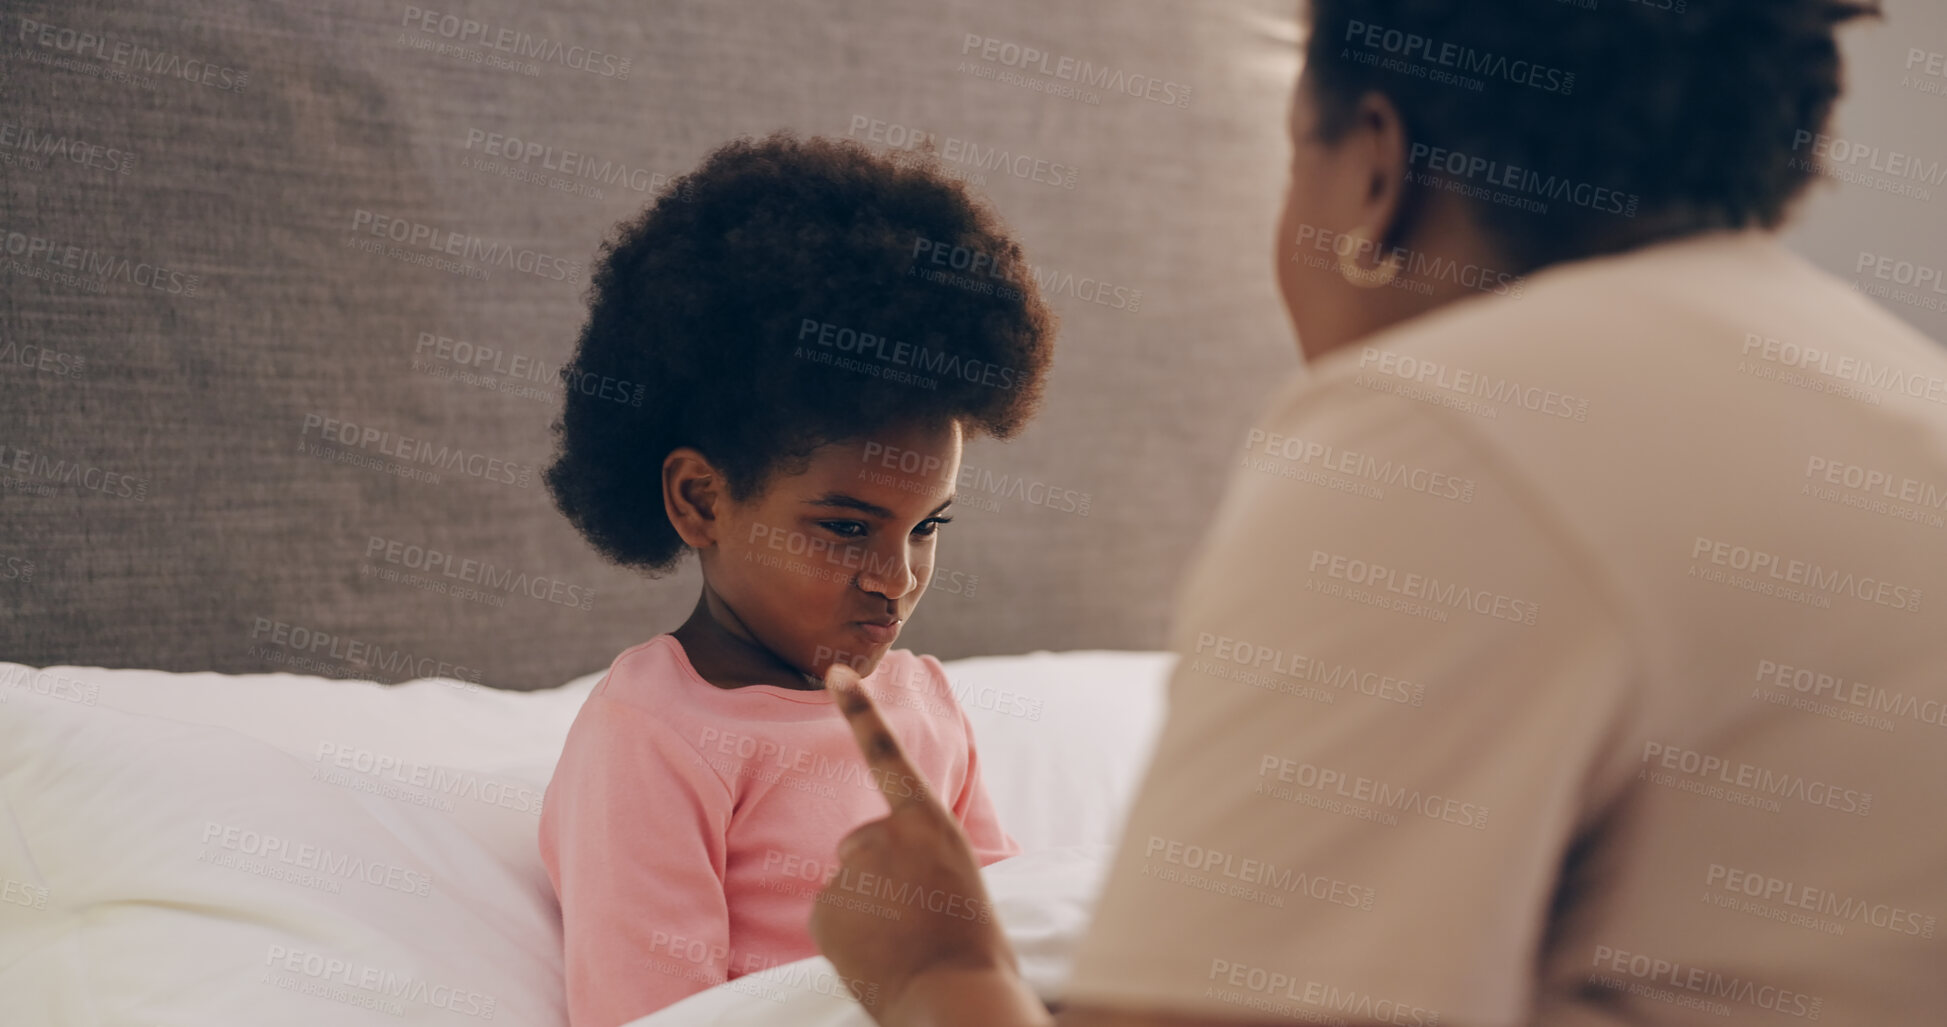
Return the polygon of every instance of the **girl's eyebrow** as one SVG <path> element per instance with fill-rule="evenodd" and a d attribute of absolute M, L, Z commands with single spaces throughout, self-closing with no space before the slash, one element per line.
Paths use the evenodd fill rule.
<path fill-rule="evenodd" d="M 893 512 L 885 508 L 842 492 L 830 492 L 816 498 L 807 501 L 807 505 L 854 510 L 882 519 L 892 519 Z M 929 517 L 940 515 L 958 496 L 950 495 L 930 513 Z"/>

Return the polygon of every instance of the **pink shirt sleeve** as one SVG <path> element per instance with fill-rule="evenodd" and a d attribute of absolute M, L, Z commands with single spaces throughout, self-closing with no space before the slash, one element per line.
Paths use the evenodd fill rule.
<path fill-rule="evenodd" d="M 692 746 L 650 711 L 597 694 L 591 697 L 557 768 L 544 809 L 555 822 L 544 830 L 543 857 L 561 900 L 569 1016 L 572 1027 L 616 1027 L 727 979 L 729 927 L 724 881 L 731 792 Z"/>

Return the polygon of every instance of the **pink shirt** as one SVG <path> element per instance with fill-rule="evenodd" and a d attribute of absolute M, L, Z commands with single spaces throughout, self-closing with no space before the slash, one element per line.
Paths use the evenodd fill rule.
<path fill-rule="evenodd" d="M 829 693 L 762 685 L 720 690 L 699 676 L 674 636 L 662 635 L 621 653 L 577 714 L 544 800 L 538 843 L 563 913 L 568 1006 L 572 1027 L 615 1027 L 731 978 L 817 954 L 807 927 L 815 895 L 836 867 L 835 844 L 859 825 L 887 814 L 888 806 Z M 981 783 L 971 728 L 937 659 L 893 649 L 863 683 L 902 746 L 937 795 L 956 814 L 984 866 L 1021 849 L 1003 830 Z M 912 897 L 861 881 L 862 898 L 895 907 Z"/>

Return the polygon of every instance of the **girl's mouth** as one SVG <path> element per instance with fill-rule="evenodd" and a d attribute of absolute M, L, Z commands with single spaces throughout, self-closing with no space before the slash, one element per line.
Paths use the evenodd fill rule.
<path fill-rule="evenodd" d="M 872 644 L 889 644 L 897 638 L 902 622 L 899 618 L 874 621 L 855 621 L 851 624 Z"/>

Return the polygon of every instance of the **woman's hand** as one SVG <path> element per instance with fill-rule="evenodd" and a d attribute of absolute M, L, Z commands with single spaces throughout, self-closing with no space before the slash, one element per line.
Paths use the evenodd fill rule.
<path fill-rule="evenodd" d="M 850 725 L 872 776 L 891 806 L 887 817 L 866 823 L 838 842 L 839 867 L 819 895 L 810 920 L 811 937 L 876 1021 L 886 1024 L 915 979 L 931 970 L 1016 970 L 1016 961 L 990 905 L 976 857 L 953 814 L 929 790 L 922 775 L 910 763 L 848 666 L 835 662 L 827 673 L 827 686 Z"/>

